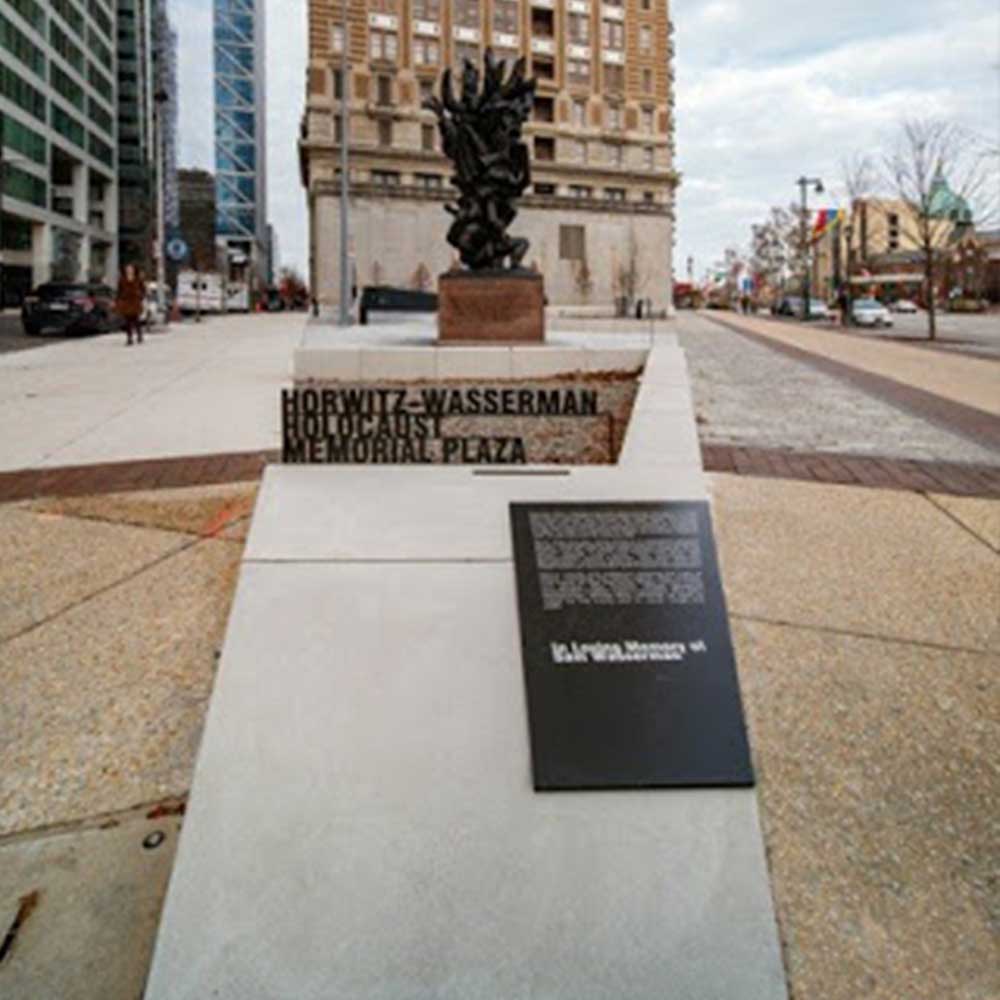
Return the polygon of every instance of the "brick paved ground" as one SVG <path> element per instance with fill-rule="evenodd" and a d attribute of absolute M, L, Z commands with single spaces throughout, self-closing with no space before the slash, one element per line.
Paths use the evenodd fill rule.
<path fill-rule="evenodd" d="M 1000 465 L 900 459 L 882 456 L 867 456 L 740 445 L 701 443 L 705 471 L 782 478 L 832 484 L 845 484 L 982 497 L 1000 498 Z M 44 469 L 0 473 L 0 503 L 46 496 L 78 496 L 259 480 L 265 465 L 278 460 L 277 452 L 250 452 Z"/>

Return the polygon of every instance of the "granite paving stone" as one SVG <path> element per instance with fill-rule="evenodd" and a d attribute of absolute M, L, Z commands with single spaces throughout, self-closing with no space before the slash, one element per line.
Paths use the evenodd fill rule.
<path fill-rule="evenodd" d="M 1000 652 L 1000 556 L 919 494 L 849 486 L 821 486 L 816 484 L 715 474 L 711 478 L 716 517 L 716 530 L 730 611 L 741 616 L 874 635 L 900 640 Z M 982 501 L 999 508 L 1000 501 Z"/>
<path fill-rule="evenodd" d="M 5 765 L 0 774 L 0 835 L 107 812 L 187 792 L 242 547 L 225 541 L 197 541 L 132 579 L 99 594 L 29 632 L 0 645 L 0 675 L 5 679 L 0 709 L 0 753 Z M 88 531 L 103 526 L 86 523 Z"/>
<path fill-rule="evenodd" d="M 994 655 L 945 650 L 742 620 L 736 615 L 733 625 L 742 688 L 753 746 L 772 881 L 791 993 L 798 1000 L 989 1000 L 1000 995 L 1000 947 L 997 933 L 998 821 L 1000 730 L 997 714 L 1000 659 Z"/>
<path fill-rule="evenodd" d="M 699 316 L 686 314 L 676 320 L 679 343 L 687 353 L 702 441 L 709 444 L 745 444 L 763 447 L 786 447 L 796 450 L 1000 465 L 1000 454 L 904 410 L 798 360 L 792 359 Z"/>
<path fill-rule="evenodd" d="M 0 507 L 0 626 L 0 640 L 12 636 L 185 545 L 188 540 L 172 532 L 140 530 L 124 525 L 97 523 L 6 505 Z"/>

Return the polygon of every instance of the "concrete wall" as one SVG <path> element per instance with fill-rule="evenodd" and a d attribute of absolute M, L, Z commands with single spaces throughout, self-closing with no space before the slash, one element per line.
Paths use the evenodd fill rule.
<path fill-rule="evenodd" d="M 619 277 L 622 270 L 635 273 L 635 297 L 651 299 L 655 310 L 670 308 L 670 282 L 673 235 L 671 219 L 664 214 L 616 213 L 581 210 L 547 210 L 522 207 L 510 233 L 528 238 L 531 245 L 524 263 L 542 272 L 550 306 L 575 307 L 581 311 L 611 313 L 616 297 L 624 294 Z M 349 251 L 354 260 L 358 287 L 376 283 L 419 288 L 418 272 L 425 270 L 436 284 L 436 277 L 458 259 L 445 237 L 451 218 L 440 201 L 367 196 L 351 199 L 349 226 L 352 236 Z M 317 194 L 313 201 L 317 301 L 323 309 L 335 307 L 339 298 L 339 200 L 335 195 Z M 579 262 L 560 259 L 560 225 L 580 225 L 585 229 L 586 264 L 590 274 L 590 288 L 585 290 Z"/>

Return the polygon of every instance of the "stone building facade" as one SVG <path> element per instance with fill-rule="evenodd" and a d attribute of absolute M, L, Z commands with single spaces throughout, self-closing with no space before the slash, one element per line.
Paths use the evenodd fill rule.
<path fill-rule="evenodd" d="M 532 158 L 533 184 L 522 200 L 510 233 L 528 238 L 532 246 L 524 262 L 544 274 L 549 304 L 585 312 L 608 313 L 625 300 L 649 299 L 656 310 L 671 308 L 674 191 L 678 181 L 673 165 L 672 29 L 666 0 L 348 0 L 346 39 L 339 0 L 310 0 L 307 100 L 300 144 L 302 179 L 308 193 L 311 235 L 310 283 L 321 309 L 335 309 L 339 298 L 340 216 L 341 61 L 346 55 L 349 110 L 349 250 L 354 287 L 376 284 L 429 288 L 458 259 L 444 238 L 451 220 L 444 207 L 451 195 L 449 162 L 441 153 L 434 115 L 420 108 L 446 66 L 459 67 L 465 57 L 481 62 L 486 45 L 504 60 L 524 56 L 538 85 L 534 117 L 525 130 Z"/>

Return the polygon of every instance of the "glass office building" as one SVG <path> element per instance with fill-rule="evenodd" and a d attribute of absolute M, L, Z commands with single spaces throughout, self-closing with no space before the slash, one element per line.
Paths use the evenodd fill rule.
<path fill-rule="evenodd" d="M 227 253 L 231 271 L 245 268 L 260 280 L 267 274 L 266 151 L 265 39 L 264 0 L 214 0 L 214 53 L 216 237 Z"/>
<path fill-rule="evenodd" d="M 0 223 L 4 301 L 15 306 L 28 288 L 47 280 L 113 280 L 117 267 L 117 88 L 116 11 L 114 0 L 5 0 L 0 6 L 0 133 L 2 140 Z"/>

